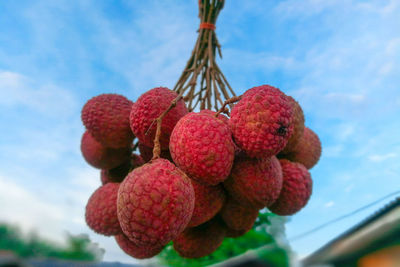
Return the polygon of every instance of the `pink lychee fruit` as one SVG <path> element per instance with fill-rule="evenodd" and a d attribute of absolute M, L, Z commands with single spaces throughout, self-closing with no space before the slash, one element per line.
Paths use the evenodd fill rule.
<path fill-rule="evenodd" d="M 225 180 L 229 174 L 233 163 L 234 155 L 234 147 L 229 127 L 221 120 L 206 114 L 194 113 L 189 113 L 180 120 L 175 127 L 171 135 L 170 144 L 170 151 L 173 161 L 186 173 L 192 178 L 203 184 L 211 185 L 215 185 Z"/>
<path fill-rule="evenodd" d="M 112 148 L 106 147 L 93 138 L 89 132 L 86 130 L 82 137 L 81 142 L 81 151 L 84 158 L 89 164 L 96 168 L 103 169 L 111 169 L 116 167 L 120 165 L 129 159 L 130 155 L 130 148 L 126 147 L 120 148 Z"/>
<path fill-rule="evenodd" d="M 316 165 L 320 158 L 322 150 L 320 141 L 316 133 L 305 126 L 303 135 L 300 139 L 296 146 L 290 151 L 286 154 L 279 155 L 279 157 L 288 159 L 292 161 L 301 163 L 308 169 L 310 169 Z"/>
<path fill-rule="evenodd" d="M 188 225 L 188 227 L 192 227 L 197 226 L 209 220 L 215 216 L 219 212 L 223 205 L 226 197 L 226 194 L 221 184 L 214 186 L 210 186 L 204 185 L 192 180 L 192 185 L 194 189 L 195 197 L 195 204 L 191 220 Z"/>
<path fill-rule="evenodd" d="M 224 239 L 226 230 L 222 223 L 218 220 L 214 219 L 203 224 L 193 228 L 188 228 L 175 239 L 173 241 L 173 246 L 180 256 L 186 258 L 198 258 L 206 256 L 214 252 L 222 243 Z"/>
<path fill-rule="evenodd" d="M 130 160 L 127 161 L 122 164 L 121 165 L 109 170 L 103 169 L 101 172 L 101 178 L 102 184 L 104 184 L 108 182 L 122 182 L 129 172 L 131 170 L 140 166 L 144 164 L 142 157 L 134 153 L 132 154 L 131 155 Z"/>
<path fill-rule="evenodd" d="M 208 109 L 204 109 L 199 112 L 201 114 L 209 114 L 207 115 L 213 116 L 215 117 L 216 112 Z M 229 120 L 224 114 L 220 113 L 217 117 L 219 119 L 226 123 L 227 125 L 229 124 Z"/>
<path fill-rule="evenodd" d="M 156 245 L 162 246 L 176 237 L 185 229 L 191 218 L 194 207 L 194 203 L 195 199 L 193 187 L 189 177 L 172 163 L 164 159 L 157 159 L 131 171 L 121 184 L 118 194 L 118 216 L 122 230 L 129 239 L 136 244 L 145 246 Z"/>
<path fill-rule="evenodd" d="M 247 230 L 247 231 L 251 229 L 258 216 L 259 210 L 257 209 L 242 205 L 233 198 L 229 196 L 219 214 L 225 223 L 226 226 L 234 230 Z"/>
<path fill-rule="evenodd" d="M 108 182 L 115 182 L 119 183 L 123 181 L 123 180 L 129 172 L 132 167 L 131 161 L 127 161 L 122 164 L 121 165 L 109 170 L 105 169 L 101 169 L 101 178 L 102 184 L 104 184 Z"/>
<path fill-rule="evenodd" d="M 297 101 L 293 98 L 290 96 L 288 96 L 288 99 L 291 105 L 293 112 L 293 132 L 289 138 L 288 142 L 284 148 L 280 153 L 287 153 L 293 150 L 293 149 L 297 144 L 301 138 L 303 134 L 304 130 L 304 124 L 305 120 L 303 111 L 301 107 Z"/>
<path fill-rule="evenodd" d="M 280 160 L 283 176 L 283 186 L 280 194 L 278 198 L 272 205 L 268 207 L 271 212 L 284 216 L 291 215 L 297 212 L 303 208 L 307 203 L 311 195 L 312 191 L 312 183 L 311 176 L 307 169 L 302 164 L 290 161 L 285 159 Z"/>
<path fill-rule="evenodd" d="M 157 255 L 161 252 L 164 247 L 164 246 L 153 245 L 147 246 L 139 246 L 137 245 L 133 242 L 128 239 L 124 234 L 120 234 L 115 236 L 115 239 L 119 247 L 127 254 L 137 259 L 144 259 L 153 257 Z"/>
<path fill-rule="evenodd" d="M 225 237 L 232 238 L 236 238 L 240 237 L 244 235 L 252 229 L 252 227 L 251 227 L 247 229 L 239 230 L 235 230 L 231 229 L 226 226 L 226 233 Z"/>
<path fill-rule="evenodd" d="M 282 172 L 280 164 L 278 160 L 275 156 L 259 159 L 244 157 L 243 156 L 235 159 L 235 161 L 229 178 L 224 181 L 224 186 L 232 197 L 233 197 L 243 205 L 247 205 L 256 209 L 261 209 L 272 204 L 278 197 L 282 187 Z"/>
<path fill-rule="evenodd" d="M 251 157 L 262 158 L 275 155 L 284 148 L 289 138 L 293 131 L 292 117 L 293 113 L 291 106 L 286 95 L 276 88 L 268 85 L 264 85 L 249 89 L 243 94 L 242 98 L 233 108 L 231 113 L 230 124 L 234 137 L 235 143 Z"/>
<path fill-rule="evenodd" d="M 117 200 L 119 185 L 118 183 L 107 183 L 96 190 L 90 197 L 86 206 L 85 218 L 88 226 L 97 233 L 108 236 L 115 235 L 123 233 L 122 232 L 118 219 L 117 214 Z"/>
<path fill-rule="evenodd" d="M 153 121 L 158 118 L 162 113 L 168 109 L 172 101 L 179 95 L 175 92 L 165 87 L 158 87 L 148 91 L 140 96 L 137 101 L 133 104 L 130 116 L 130 125 L 133 132 L 139 140 L 139 142 L 149 147 L 153 147 L 155 143 L 153 143 L 156 131 L 156 123 Z M 162 150 L 168 149 L 170 135 L 178 120 L 189 112 L 188 111 L 183 100 L 182 99 L 177 102 L 175 107 L 170 110 L 162 120 L 161 129 L 160 144 Z"/>
<path fill-rule="evenodd" d="M 129 120 L 129 116 L 133 102 L 121 95 L 115 94 L 103 94 L 92 98 L 84 105 L 81 115 L 82 121 L 86 128 L 94 138 L 105 146 L 114 148 L 129 147 L 132 143 L 134 136 L 130 128 Z"/>

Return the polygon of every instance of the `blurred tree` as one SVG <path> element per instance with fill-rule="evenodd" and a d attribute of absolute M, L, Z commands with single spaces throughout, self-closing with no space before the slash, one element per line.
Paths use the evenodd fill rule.
<path fill-rule="evenodd" d="M 173 249 L 172 242 L 159 254 L 158 258 L 162 264 L 165 264 L 171 266 L 203 266 L 218 263 L 244 253 L 249 250 L 255 249 L 269 245 L 270 249 L 266 248 L 262 250 L 262 256 L 260 253 L 260 258 L 274 266 L 289 266 L 289 260 L 288 256 L 289 250 L 285 237 L 284 230 L 285 217 L 281 217 L 263 210 L 260 213 L 253 227 L 249 232 L 242 236 L 237 238 L 226 238 L 220 247 L 213 253 L 204 257 L 196 259 L 187 259 L 180 257 L 178 253 Z"/>
<path fill-rule="evenodd" d="M 0 250 L 6 250 L 11 251 L 20 257 L 25 258 L 54 258 L 74 260 L 93 261 L 97 261 L 101 260 L 105 250 L 100 248 L 96 244 L 92 243 L 87 235 L 79 235 L 75 236 L 68 234 L 67 239 L 66 246 L 62 246 L 42 239 L 35 233 L 31 233 L 26 239 L 17 227 L 6 224 L 0 224 Z"/>

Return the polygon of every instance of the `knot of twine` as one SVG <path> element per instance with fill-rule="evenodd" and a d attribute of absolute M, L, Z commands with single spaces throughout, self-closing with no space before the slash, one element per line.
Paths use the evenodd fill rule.
<path fill-rule="evenodd" d="M 216 28 L 216 26 L 214 24 L 205 22 L 201 22 L 203 23 L 200 23 L 200 29 L 206 29 L 215 30 Z"/>

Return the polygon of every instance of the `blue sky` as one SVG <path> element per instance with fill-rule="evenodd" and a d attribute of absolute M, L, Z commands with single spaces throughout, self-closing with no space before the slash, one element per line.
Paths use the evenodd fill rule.
<path fill-rule="evenodd" d="M 107 250 L 105 260 L 133 261 L 118 249 L 111 238 L 105 238 L 95 234 L 87 228 L 84 222 L 84 207 L 89 196 L 99 185 L 99 172 L 85 164 L 79 149 L 80 139 L 84 129 L 80 120 L 80 109 L 89 98 L 102 93 L 120 93 L 134 101 L 142 93 L 156 86 L 173 87 L 185 64 L 194 45 L 198 26 L 197 1 L 160 0 L 138 1 L 59 1 L 41 0 L 37 1 L 0 1 L 0 34 L 0 204 L 0 221 L 16 222 L 26 231 L 34 229 L 49 239 L 60 240 L 65 231 L 75 234 L 88 233 L 91 239 Z M 395 0 L 307 0 L 301 1 L 229 0 L 217 21 L 217 34 L 222 45 L 224 59 L 218 62 L 237 94 L 257 85 L 270 84 L 295 97 L 301 104 L 306 116 L 306 125 L 319 134 L 323 147 L 322 159 L 311 171 L 314 182 L 313 194 L 307 206 L 286 224 L 287 234 L 289 238 L 399 189 L 400 158 L 400 22 L 398 18 L 400 3 Z M 308 254 L 379 208 L 379 205 L 291 244 L 294 250 L 301 256 Z"/>

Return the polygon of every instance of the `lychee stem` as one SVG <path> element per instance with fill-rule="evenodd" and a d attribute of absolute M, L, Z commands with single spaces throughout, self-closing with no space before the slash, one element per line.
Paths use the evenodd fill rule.
<path fill-rule="evenodd" d="M 222 107 L 216 112 L 215 117 L 218 117 L 219 114 L 223 112 L 229 115 L 230 115 L 228 109 L 227 111 L 226 107 L 228 104 L 232 104 L 241 100 L 242 96 L 235 96 L 225 101 Z"/>
<path fill-rule="evenodd" d="M 157 118 L 156 118 L 150 126 L 149 129 L 151 128 L 155 121 L 157 124 L 156 132 L 155 136 L 154 141 L 153 155 L 152 160 L 154 160 L 160 158 L 161 148 L 159 139 L 160 139 L 161 134 L 161 130 L 162 120 L 172 108 L 174 108 L 179 100 L 181 99 L 183 95 L 183 91 L 180 93 L 179 93 L 177 97 L 173 100 L 171 102 L 170 106 Z"/>
<path fill-rule="evenodd" d="M 222 59 L 221 48 L 216 35 L 215 30 L 208 28 L 204 28 L 200 27 L 197 41 L 190 57 L 183 72 L 174 88 L 174 91 L 185 94 L 184 99 L 187 104 L 190 111 L 195 109 L 199 104 L 201 110 L 206 108 L 218 110 L 220 106 L 224 105 L 224 100 L 227 100 L 236 95 L 218 66 L 215 59 L 216 50 Z M 225 0 L 199 0 L 199 15 L 201 23 L 205 23 L 215 25 L 219 13 L 223 8 Z M 196 87 L 199 81 L 199 87 Z"/>

